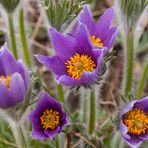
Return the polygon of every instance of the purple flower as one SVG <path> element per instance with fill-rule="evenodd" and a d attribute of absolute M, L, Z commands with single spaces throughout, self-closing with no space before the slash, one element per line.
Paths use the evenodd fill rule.
<path fill-rule="evenodd" d="M 114 18 L 115 13 L 113 8 L 110 8 L 102 15 L 97 23 L 95 23 L 91 14 L 91 12 L 88 6 L 86 4 L 84 8 L 81 12 L 79 16 L 79 21 L 86 26 L 89 33 L 90 38 L 92 45 L 98 48 L 102 47 L 106 49 L 105 51 L 108 52 L 109 50 L 112 46 L 114 42 L 117 35 L 118 30 L 116 26 L 112 27 L 111 28 L 111 24 Z M 79 22 L 77 22 L 72 31 L 71 34 L 75 36 L 78 30 L 79 26 Z"/>
<path fill-rule="evenodd" d="M 5 45 L 1 48 L 0 53 L 0 108 L 4 108 L 5 109 L 15 106 L 15 105 L 23 100 L 27 91 L 28 83 L 28 73 L 25 68 L 23 64 L 19 61 L 16 61 L 13 55 L 11 54 L 6 45 Z"/>
<path fill-rule="evenodd" d="M 125 106 L 121 112 L 121 116 L 120 129 L 121 134 L 126 142 L 132 147 L 135 148 L 139 147 L 139 146 L 144 140 L 148 140 L 148 97 L 146 97 L 140 100 L 135 100 L 129 103 Z"/>
<path fill-rule="evenodd" d="M 67 118 L 67 114 L 63 111 L 62 106 L 62 105 L 51 97 L 47 95 L 47 94 L 43 92 L 41 95 L 41 98 L 37 105 L 35 110 L 34 110 L 30 113 L 29 118 L 31 121 L 33 126 L 32 135 L 35 139 L 37 139 L 41 140 L 49 138 L 52 139 L 56 134 L 60 133 L 66 124 L 68 123 Z"/>
<path fill-rule="evenodd" d="M 91 43 L 90 43 L 87 32 L 85 26 L 81 24 L 79 28 L 79 30 L 75 38 L 70 36 L 71 35 L 63 35 L 56 30 L 52 28 L 49 31 L 51 39 L 51 41 L 55 50 L 55 56 L 51 57 L 41 55 L 37 55 L 37 59 L 43 64 L 45 65 L 56 74 L 56 78 L 59 83 L 69 86 L 88 85 L 93 83 L 97 81 L 100 73 L 101 72 L 102 58 L 103 49 L 92 49 Z"/>

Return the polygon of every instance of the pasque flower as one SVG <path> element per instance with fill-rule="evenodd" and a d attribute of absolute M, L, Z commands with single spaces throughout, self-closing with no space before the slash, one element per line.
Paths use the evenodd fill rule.
<path fill-rule="evenodd" d="M 85 5 L 78 18 L 79 22 L 77 22 L 73 29 L 71 33 L 71 35 L 75 35 L 79 27 L 80 22 L 86 26 L 89 33 L 89 37 L 91 41 L 92 46 L 94 46 L 98 48 L 102 47 L 106 49 L 105 52 L 107 53 L 112 46 L 114 42 L 117 35 L 118 30 L 116 26 L 112 27 L 111 28 L 111 24 L 114 18 L 115 13 L 113 8 L 108 8 L 110 9 L 106 10 L 104 14 L 102 15 L 97 23 L 94 22 L 91 12 L 88 6 L 86 5 Z"/>
<path fill-rule="evenodd" d="M 75 37 L 76 38 L 69 36 L 71 35 L 63 35 L 56 30 L 52 28 L 49 31 L 51 39 L 51 41 L 55 50 L 55 56 L 51 57 L 41 55 L 37 55 L 37 59 L 43 64 L 44 64 L 51 70 L 56 74 L 57 81 L 62 84 L 69 86 L 88 85 L 93 83 L 97 81 L 100 73 L 101 73 L 102 57 L 103 49 L 93 49 L 90 42 L 85 26 L 82 23 L 79 28 L 79 30 Z"/>
<path fill-rule="evenodd" d="M 148 140 L 148 97 L 146 97 L 139 100 L 135 100 L 129 103 L 125 106 L 121 112 L 121 116 L 120 129 L 121 134 L 126 142 L 133 148 L 137 148 L 144 140 Z"/>
<path fill-rule="evenodd" d="M 40 96 L 41 98 L 37 105 L 35 110 L 34 110 L 30 113 L 29 118 L 31 120 L 33 127 L 32 134 L 33 138 L 41 140 L 49 138 L 52 139 L 56 134 L 60 133 L 66 124 L 68 123 L 67 118 L 67 113 L 63 111 L 62 105 L 54 99 L 43 92 Z"/>
<path fill-rule="evenodd" d="M 18 103 L 22 101 L 23 101 L 24 98 L 27 90 L 28 84 L 28 73 L 26 69 L 23 64 L 19 61 L 16 61 L 12 54 L 10 52 L 5 44 L 1 49 L 0 52 L 0 108 L 4 108 L 6 109 L 16 105 Z"/>

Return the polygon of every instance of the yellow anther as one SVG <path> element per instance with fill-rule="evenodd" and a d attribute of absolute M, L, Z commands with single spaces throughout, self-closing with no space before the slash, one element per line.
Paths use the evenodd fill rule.
<path fill-rule="evenodd" d="M 135 109 L 131 110 L 125 114 L 123 121 L 123 122 L 128 129 L 128 132 L 132 134 L 139 135 L 145 133 L 148 129 L 148 116 L 143 110 L 139 109 Z"/>
<path fill-rule="evenodd" d="M 95 69 L 96 65 L 94 61 L 93 62 L 92 58 L 87 55 L 85 55 L 75 54 L 74 56 L 70 58 L 71 59 L 65 62 L 67 69 L 68 75 L 73 78 L 80 79 L 80 78 L 84 71 L 85 72 L 91 72 Z"/>
<path fill-rule="evenodd" d="M 91 36 L 91 41 L 93 45 L 103 47 L 101 46 L 105 46 L 104 45 L 101 40 L 100 38 L 96 38 L 93 34 L 93 36 Z"/>
<path fill-rule="evenodd" d="M 5 77 L 2 75 L 0 77 L 0 81 L 2 81 L 2 82 L 9 90 L 10 86 L 11 74 Z"/>
<path fill-rule="evenodd" d="M 60 123 L 60 113 L 59 112 L 52 109 L 46 109 L 43 113 L 41 117 L 40 118 L 41 124 L 43 128 L 47 130 L 48 129 L 55 129 Z"/>

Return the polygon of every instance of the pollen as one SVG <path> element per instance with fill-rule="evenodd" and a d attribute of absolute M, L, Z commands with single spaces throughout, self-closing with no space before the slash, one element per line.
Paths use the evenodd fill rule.
<path fill-rule="evenodd" d="M 52 129 L 52 130 L 56 128 L 60 123 L 60 113 L 58 111 L 51 109 L 46 109 L 43 113 L 41 117 L 40 118 L 41 124 L 44 130 L 45 128 L 47 130 L 48 129 Z"/>
<path fill-rule="evenodd" d="M 0 81 L 2 81 L 2 82 L 9 90 L 10 86 L 11 74 L 5 77 L 2 75 L 0 77 Z"/>
<path fill-rule="evenodd" d="M 65 62 L 67 69 L 68 75 L 73 78 L 75 78 L 79 80 L 81 76 L 83 73 L 84 72 L 91 72 L 95 69 L 96 65 L 94 61 L 93 62 L 92 58 L 87 55 L 85 55 L 75 54 L 74 56 L 70 58 L 71 59 Z"/>
<path fill-rule="evenodd" d="M 96 38 L 93 34 L 93 36 L 91 36 L 91 41 L 93 45 L 103 47 L 101 46 L 105 46 L 104 45 L 101 40 L 100 38 Z"/>
<path fill-rule="evenodd" d="M 128 132 L 132 134 L 139 135 L 145 133 L 148 129 L 148 116 L 143 110 L 139 109 L 135 109 L 131 110 L 125 114 L 123 121 L 123 122 L 128 129 Z"/>

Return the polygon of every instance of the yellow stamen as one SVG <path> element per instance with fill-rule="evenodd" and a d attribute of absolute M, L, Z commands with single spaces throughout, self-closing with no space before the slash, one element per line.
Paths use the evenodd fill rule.
<path fill-rule="evenodd" d="M 59 112 L 52 109 L 46 109 L 43 113 L 41 117 L 40 118 L 41 124 L 43 127 L 43 128 L 47 130 L 48 129 L 54 129 L 59 125 L 60 121 L 60 113 Z"/>
<path fill-rule="evenodd" d="M 2 81 L 2 82 L 9 90 L 10 86 L 11 74 L 5 77 L 2 75 L 0 77 L 0 81 Z"/>
<path fill-rule="evenodd" d="M 96 66 L 95 62 L 92 59 L 92 58 L 87 55 L 83 55 L 78 54 L 74 55 L 74 56 L 70 58 L 71 59 L 65 62 L 67 69 L 68 75 L 73 78 L 80 79 L 80 78 L 84 71 L 85 72 L 92 72 Z"/>
<path fill-rule="evenodd" d="M 145 133 L 148 129 L 148 116 L 143 110 L 139 109 L 135 109 L 131 110 L 125 114 L 123 121 L 123 122 L 128 129 L 128 132 L 132 134 L 139 135 Z"/>
<path fill-rule="evenodd" d="M 93 34 L 93 36 L 91 36 L 91 41 L 93 45 L 103 47 L 101 46 L 105 46 L 104 45 L 101 40 L 100 38 L 96 38 Z"/>

